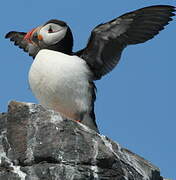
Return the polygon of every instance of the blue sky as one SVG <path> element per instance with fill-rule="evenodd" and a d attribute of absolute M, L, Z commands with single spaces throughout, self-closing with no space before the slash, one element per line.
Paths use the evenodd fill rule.
<path fill-rule="evenodd" d="M 161 169 L 161 174 L 167 178 L 176 179 L 176 168 L 175 164 L 176 160 L 176 144 L 175 140 L 176 136 L 176 84 L 175 80 L 176 74 L 175 44 L 176 30 L 176 22 L 175 19 L 168 27 L 152 40 L 142 44 L 128 47 L 124 51 L 120 62 L 115 70 L 96 83 L 98 91 L 97 95 L 96 110 L 97 121 L 100 128 L 101 133 L 120 143 L 123 146 L 144 157 L 150 161 Z M 1 1 L 1 9 L 0 13 L 1 19 L 0 39 L 1 49 L 0 82 L 1 82 L 0 95 L 0 112 L 7 111 L 7 103 L 11 100 L 30 102 L 37 102 L 30 91 L 28 84 L 28 73 L 32 60 L 28 55 L 8 41 L 4 39 L 4 35 L 11 30 L 22 31 L 28 31 L 34 27 L 44 23 L 48 20 L 54 18 L 66 21 L 70 26 L 73 32 L 75 40 L 74 51 L 79 50 L 85 46 L 91 31 L 96 25 L 110 20 L 127 12 L 146 6 L 161 4 L 160 0 L 151 1 L 127 0 L 112 0 L 106 1 L 100 0 L 92 1 L 94 0 L 85 1 L 79 0 L 71 1 L 67 0 L 61 1 L 56 0 L 44 1 L 40 0 L 36 1 L 32 0 L 28 1 L 21 0 L 15 1 L 8 1 Z M 172 0 L 162 0 L 162 4 L 176 5 Z"/>

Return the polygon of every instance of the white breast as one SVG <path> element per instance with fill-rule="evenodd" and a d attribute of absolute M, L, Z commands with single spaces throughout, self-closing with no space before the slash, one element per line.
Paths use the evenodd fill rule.
<path fill-rule="evenodd" d="M 84 60 L 76 56 L 70 56 L 59 52 L 48 50 L 41 50 L 37 55 L 30 69 L 29 74 L 29 83 L 32 90 L 34 94 L 39 101 L 44 107 L 52 109 L 61 113 L 67 117 L 74 119 L 79 120 L 78 114 L 84 112 L 89 112 L 91 103 L 91 96 L 89 88 L 89 81 L 91 77 L 91 73 Z"/>

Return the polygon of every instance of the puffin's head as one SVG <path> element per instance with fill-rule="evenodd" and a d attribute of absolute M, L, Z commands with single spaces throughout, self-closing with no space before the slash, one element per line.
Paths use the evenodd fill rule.
<path fill-rule="evenodd" d="M 24 39 L 28 41 L 29 43 L 33 43 L 39 46 L 40 46 L 41 49 L 49 49 L 58 51 L 63 52 L 70 53 L 72 52 L 73 40 L 72 32 L 71 31 L 67 24 L 63 21 L 53 19 L 47 22 L 43 25 L 33 29 L 25 35 Z"/>

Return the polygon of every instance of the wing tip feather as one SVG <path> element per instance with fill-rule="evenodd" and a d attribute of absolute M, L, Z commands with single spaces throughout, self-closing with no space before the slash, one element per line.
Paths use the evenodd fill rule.
<path fill-rule="evenodd" d="M 14 32 L 15 31 L 12 31 L 8 32 L 5 36 L 6 39 L 11 37 L 11 36 Z"/>

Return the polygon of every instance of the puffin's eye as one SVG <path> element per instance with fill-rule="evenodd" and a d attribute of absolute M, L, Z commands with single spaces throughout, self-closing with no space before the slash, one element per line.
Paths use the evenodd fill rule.
<path fill-rule="evenodd" d="M 52 30 L 51 25 L 48 30 L 48 33 L 53 33 L 53 28 Z"/>

